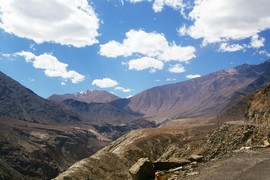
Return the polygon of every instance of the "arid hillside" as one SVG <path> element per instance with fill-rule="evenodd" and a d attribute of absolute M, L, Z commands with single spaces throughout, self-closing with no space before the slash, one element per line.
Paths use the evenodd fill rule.
<path fill-rule="evenodd" d="M 55 94 L 49 97 L 48 96 L 48 100 L 55 102 L 61 102 L 67 99 L 72 99 L 83 102 L 89 103 L 93 102 L 98 103 L 107 103 L 118 99 L 120 98 L 106 91 L 96 90 L 85 90 L 87 91 L 83 91 L 74 93 L 65 94 L 61 95 L 57 95 Z"/>
<path fill-rule="evenodd" d="M 135 177 L 130 168 L 136 166 L 138 166 L 138 173 L 147 173 L 141 170 L 136 163 L 140 162 L 142 158 L 148 158 L 156 173 L 153 172 L 152 176 L 159 176 L 165 179 L 171 178 L 175 180 L 182 179 L 215 179 L 225 173 L 231 172 L 231 176 L 227 179 L 240 179 L 248 176 L 245 174 L 257 174 L 257 178 L 264 179 L 269 177 L 269 173 L 259 173 L 261 168 L 268 172 L 269 168 L 261 165 L 261 163 L 266 163 L 270 160 L 269 153 L 270 142 L 269 127 L 265 120 L 267 116 L 269 103 L 266 103 L 269 95 L 269 85 L 267 85 L 260 90 L 246 97 L 248 105 L 244 111 L 248 112 L 247 118 L 240 121 L 236 121 L 234 116 L 231 121 L 221 124 L 218 128 L 218 124 L 208 119 L 184 119 L 181 125 L 181 119 L 164 123 L 161 127 L 153 129 L 145 129 L 133 131 L 113 142 L 108 146 L 91 156 L 76 163 L 55 179 L 88 179 L 131 179 Z M 259 108 L 261 109 L 257 115 L 250 113 Z M 135 174 L 135 176 L 141 177 L 143 174 Z M 206 123 L 195 123 L 203 120 Z M 243 104 L 243 100 L 236 104 Z M 214 170 L 216 167 L 221 171 Z M 240 164 L 243 168 L 239 169 Z M 233 108 L 237 108 L 235 104 Z M 184 123 L 190 121 L 192 123 Z"/>
<path fill-rule="evenodd" d="M 0 178 L 7 179 L 50 179 L 54 177 L 77 161 L 89 156 L 105 146 L 111 141 L 131 130 L 143 127 L 151 127 L 155 125 L 141 118 L 137 118 L 123 111 L 118 110 L 114 107 L 109 111 L 110 107 L 104 109 L 102 104 L 99 106 L 92 106 L 84 103 L 90 111 L 83 116 L 79 109 L 73 109 L 42 98 L 4 74 L 0 73 L 0 148 Z"/>
<path fill-rule="evenodd" d="M 207 117 L 216 115 L 216 113 L 236 102 L 242 97 L 259 89 L 270 80 L 270 61 L 267 61 L 259 65 L 248 65 L 246 64 L 233 68 L 216 72 L 202 77 L 183 82 L 156 87 L 146 90 L 132 97 L 128 102 L 125 107 L 135 112 L 140 113 L 146 118 L 161 122 L 169 118 L 176 118 Z"/>

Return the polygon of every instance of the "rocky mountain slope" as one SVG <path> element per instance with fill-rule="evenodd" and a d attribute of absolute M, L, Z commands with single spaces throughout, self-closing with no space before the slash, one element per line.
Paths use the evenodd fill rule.
<path fill-rule="evenodd" d="M 82 91 L 74 93 L 70 93 L 61 95 L 57 95 L 55 94 L 49 97 L 48 96 L 48 100 L 56 102 L 61 102 L 67 99 L 72 99 L 83 102 L 89 103 L 93 102 L 100 103 L 107 103 L 118 99 L 120 98 L 106 91 L 96 90 L 85 90 L 87 91 Z"/>
<path fill-rule="evenodd" d="M 267 61 L 259 65 L 248 65 L 246 64 L 233 68 L 216 72 L 202 77 L 183 82 L 156 87 L 146 90 L 130 98 L 125 104 L 125 108 L 143 114 L 145 118 L 153 119 L 157 121 L 162 121 L 168 118 L 180 118 L 193 117 L 210 116 L 214 115 L 225 107 L 237 101 L 242 95 L 246 95 L 262 87 L 267 82 L 269 82 L 270 78 L 269 74 L 270 70 L 270 61 Z"/>
<path fill-rule="evenodd" d="M 244 172 L 251 174 L 256 173 L 258 178 L 264 179 L 269 176 L 269 173 L 257 174 L 261 168 L 252 168 L 255 167 L 261 167 L 260 163 L 265 163 L 269 161 L 270 157 L 262 158 L 269 154 L 269 150 L 261 150 L 270 146 L 270 140 L 269 127 L 267 123 L 267 115 L 269 108 L 268 97 L 270 93 L 270 86 L 266 85 L 264 88 L 248 96 L 248 105 L 245 110 L 248 118 L 237 121 L 228 122 L 217 128 L 217 124 L 200 124 L 197 126 L 190 124 L 189 126 L 172 128 L 164 127 L 153 129 L 145 129 L 133 131 L 115 141 L 92 156 L 76 163 L 66 171 L 54 179 L 67 179 L 75 177 L 79 179 L 132 179 L 131 173 L 129 168 L 134 167 L 140 158 L 146 158 L 153 163 L 153 167 L 158 175 L 165 179 L 170 177 L 175 180 L 184 178 L 193 179 L 206 179 L 213 177 L 220 177 L 229 170 L 232 176 L 228 179 L 236 179 L 242 177 Z M 202 161 L 188 162 L 192 157 L 202 157 Z M 173 169 L 168 170 L 167 166 L 171 167 L 178 163 L 178 167 Z M 238 164 L 247 169 L 238 169 Z M 239 170 L 228 168 L 232 165 Z M 214 170 L 219 166 L 220 172 Z M 228 160 L 232 164 L 225 164 Z M 209 178 L 208 172 L 212 173 Z M 241 161 L 242 157 L 246 161 Z M 270 168 L 262 167 L 267 170 Z M 147 173 L 142 170 L 141 173 Z"/>
<path fill-rule="evenodd" d="M 6 117 L 0 117 L 0 175 L 1 179 L 50 179 L 66 169 L 75 162 L 86 157 L 87 157 L 108 144 L 108 140 L 105 138 L 99 137 L 89 126 L 69 125 L 64 126 L 60 124 L 48 125 L 23 121 Z"/>
<path fill-rule="evenodd" d="M 136 116 L 127 112 L 122 109 L 118 108 L 107 103 L 87 103 L 71 99 L 68 99 L 63 101 L 63 102 L 67 107 L 68 108 L 73 111 L 80 115 L 80 116 L 83 121 L 87 121 L 97 125 L 108 124 L 116 125 L 127 124 L 131 122 L 133 120 L 140 118 L 140 116 Z"/>
<path fill-rule="evenodd" d="M 58 104 L 42 98 L 12 79 L 0 72 L 0 166 L 0 179 L 51 179 L 78 160 L 89 156 L 109 143 L 111 139 L 115 139 L 127 132 L 133 129 L 152 126 L 150 122 L 139 118 L 135 119 L 132 115 L 128 116 L 128 113 L 114 109 L 109 112 L 109 108 L 105 109 L 107 112 L 102 111 L 103 107 L 88 106 L 91 113 L 87 114 L 83 117 L 73 109 Z M 118 119 L 122 116 L 126 118 L 118 121 L 125 124 L 116 124 L 113 120 L 110 124 L 110 121 L 118 113 Z M 104 123 L 93 123 L 93 121 L 89 121 L 90 117 L 86 118 L 88 116 L 93 116 L 93 120 L 100 122 L 104 121 Z"/>
<path fill-rule="evenodd" d="M 270 85 L 268 82 L 264 87 L 256 91 L 255 92 L 241 98 L 235 103 L 223 110 L 220 114 L 220 115 L 219 119 L 221 123 L 223 122 L 235 120 L 243 120 L 259 124 L 264 123 L 264 124 L 268 124 L 270 119 L 270 106 L 269 102 L 270 98 Z M 211 121 L 214 122 L 214 120 Z"/>
<path fill-rule="evenodd" d="M 226 124 L 212 131 L 206 137 L 206 133 L 214 127 L 209 126 L 207 127 L 200 127 L 189 129 L 147 129 L 133 131 L 117 140 L 92 156 L 76 163 L 63 173 L 54 179 L 68 179 L 72 178 L 85 179 L 132 179 L 130 172 L 130 168 L 141 158 L 148 158 L 156 170 L 162 172 L 163 176 L 167 178 L 176 175 L 175 179 L 182 179 L 188 176 L 197 175 L 201 168 L 205 167 L 205 164 L 211 160 L 216 159 L 222 159 L 234 155 L 234 151 L 239 150 L 243 147 L 250 146 L 255 148 L 258 147 L 264 147 L 264 141 L 269 139 L 268 129 L 265 127 L 258 127 L 255 125 L 246 126 L 244 123 L 240 124 Z M 202 161 L 205 162 L 201 164 L 198 162 L 192 163 L 188 160 L 196 156 L 198 157 L 202 156 Z M 173 173 L 167 169 L 172 169 L 178 167 L 178 171 Z M 247 163 L 255 164 L 256 162 L 251 161 Z"/>
<path fill-rule="evenodd" d="M 156 127 L 156 124 L 145 119 L 139 116 L 116 107 L 108 103 L 87 103 L 78 101 L 71 99 L 63 100 L 63 104 L 65 104 L 67 109 L 77 113 L 80 119 L 84 122 L 90 124 L 100 133 L 101 133 L 109 139 L 114 140 L 132 130 L 141 128 L 145 128 Z"/>
<path fill-rule="evenodd" d="M 65 110 L 59 106 L 51 102 L 40 97 L 30 90 L 24 87 L 20 84 L 7 76 L 0 71 L 0 116 L 12 117 L 13 118 L 31 122 L 42 123 L 46 124 L 51 123 L 49 124 L 56 123 L 65 123 L 70 122 L 74 123 L 80 121 L 77 117 L 76 113 L 69 111 Z"/>

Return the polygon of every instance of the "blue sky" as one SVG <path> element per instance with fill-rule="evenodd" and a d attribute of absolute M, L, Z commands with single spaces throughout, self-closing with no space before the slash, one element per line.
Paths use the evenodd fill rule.
<path fill-rule="evenodd" d="M 138 0 L 51 0 L 44 1 L 33 0 L 0 0 L 0 71 L 6 74 L 32 90 L 39 95 L 46 98 L 53 94 L 71 93 L 88 89 L 97 90 L 105 90 L 121 97 L 127 97 L 152 87 L 183 81 L 242 64 L 246 63 L 253 64 L 259 64 L 270 58 L 270 12 L 268 8 L 270 4 L 270 0 L 259 0 L 255 1 L 239 0 Z"/>

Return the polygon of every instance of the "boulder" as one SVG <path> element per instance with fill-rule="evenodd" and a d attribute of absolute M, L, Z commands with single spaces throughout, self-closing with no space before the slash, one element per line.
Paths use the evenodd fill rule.
<path fill-rule="evenodd" d="M 155 170 L 153 165 L 148 158 L 140 158 L 129 170 L 129 171 L 131 175 L 133 180 L 145 180 L 154 179 L 155 177 Z"/>
<path fill-rule="evenodd" d="M 267 140 L 269 139 L 267 139 L 263 141 L 264 147 L 269 147 L 270 145 L 269 141 Z"/>

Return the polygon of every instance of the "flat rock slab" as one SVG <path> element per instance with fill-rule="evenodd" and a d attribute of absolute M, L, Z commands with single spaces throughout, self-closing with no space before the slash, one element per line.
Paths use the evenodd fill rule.
<path fill-rule="evenodd" d="M 214 161 L 207 162 L 204 167 L 200 167 L 200 171 L 199 175 L 196 175 L 187 179 L 200 180 L 258 180 L 256 179 L 265 180 L 270 180 L 270 151 L 268 148 L 267 150 L 257 151 L 251 151 L 235 153 L 232 157 L 221 159 Z"/>

